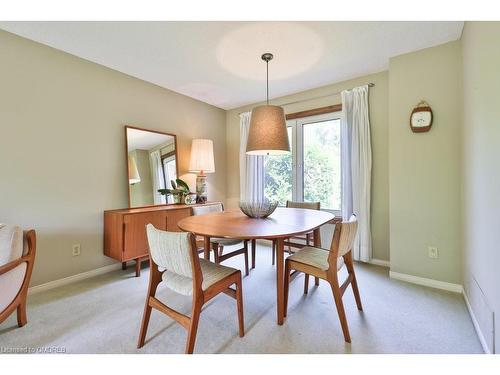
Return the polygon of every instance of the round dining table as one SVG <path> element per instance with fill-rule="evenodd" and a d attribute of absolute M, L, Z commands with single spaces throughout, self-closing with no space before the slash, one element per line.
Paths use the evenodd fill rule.
<path fill-rule="evenodd" d="M 188 217 L 181 220 L 178 225 L 181 230 L 204 237 L 205 258 L 209 258 L 210 244 L 210 238 L 226 238 L 246 240 L 267 239 L 275 242 L 277 255 L 276 268 L 277 308 L 277 324 L 282 326 L 284 319 L 284 243 L 286 239 L 298 235 L 313 232 L 314 247 L 320 247 L 320 227 L 325 224 L 335 222 L 335 215 L 329 212 L 317 210 L 293 208 L 284 208 L 278 207 L 269 217 L 260 219 L 248 217 L 239 210 L 232 210 Z"/>

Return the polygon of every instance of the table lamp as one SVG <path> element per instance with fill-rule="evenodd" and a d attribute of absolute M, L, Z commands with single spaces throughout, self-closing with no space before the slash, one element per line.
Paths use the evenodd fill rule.
<path fill-rule="evenodd" d="M 215 173 L 213 146 L 213 141 L 209 139 L 193 139 L 192 142 L 190 163 L 189 170 L 191 172 L 198 173 L 196 180 L 197 203 L 205 203 L 207 200 L 208 193 L 206 177 L 205 173 Z"/>

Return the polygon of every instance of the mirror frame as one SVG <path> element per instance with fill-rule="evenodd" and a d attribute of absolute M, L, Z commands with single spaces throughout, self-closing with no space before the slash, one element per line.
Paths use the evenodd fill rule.
<path fill-rule="evenodd" d="M 125 164 L 127 173 L 126 174 L 128 190 L 128 206 L 130 209 L 139 208 L 152 207 L 156 207 L 164 205 L 172 205 L 172 203 L 161 204 L 131 207 L 131 194 L 129 181 L 130 179 L 130 172 L 128 166 L 128 159 L 129 155 L 128 150 L 128 136 L 127 138 L 128 129 L 133 129 L 137 130 L 150 132 L 174 137 L 175 152 L 176 162 L 176 173 L 179 177 L 178 149 L 177 140 L 176 134 L 160 131 L 148 129 L 130 125 L 124 125 L 125 141 L 125 157 L 126 155 Z"/>

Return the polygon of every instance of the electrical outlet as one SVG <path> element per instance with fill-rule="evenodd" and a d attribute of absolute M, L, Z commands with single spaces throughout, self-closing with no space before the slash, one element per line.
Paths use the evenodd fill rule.
<path fill-rule="evenodd" d="M 438 248 L 437 247 L 433 247 L 429 246 L 428 249 L 428 254 L 429 258 L 435 259 L 439 258 Z"/>
<path fill-rule="evenodd" d="M 72 255 L 75 256 L 79 256 L 81 253 L 81 248 L 80 244 L 74 244 L 72 247 Z"/>

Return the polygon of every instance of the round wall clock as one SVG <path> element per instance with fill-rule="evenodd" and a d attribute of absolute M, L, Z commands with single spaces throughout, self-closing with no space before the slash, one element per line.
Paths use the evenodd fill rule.
<path fill-rule="evenodd" d="M 416 133 L 429 131 L 432 125 L 433 119 L 433 115 L 432 110 L 428 104 L 424 101 L 421 101 L 413 110 L 410 116 L 410 127 L 412 131 Z"/>

